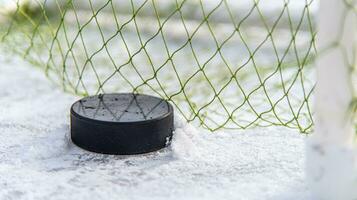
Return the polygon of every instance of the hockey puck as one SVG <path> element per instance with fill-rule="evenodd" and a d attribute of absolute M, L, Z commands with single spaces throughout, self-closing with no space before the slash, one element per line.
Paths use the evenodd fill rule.
<path fill-rule="evenodd" d="M 173 129 L 173 107 L 165 100 L 156 97 L 140 94 L 123 93 L 119 94 L 106 94 L 86 97 L 76 102 L 72 105 L 70 113 L 71 123 L 71 140 L 78 146 L 89 151 L 100 153 L 125 155 L 146 153 L 158 150 L 169 145 L 172 137 Z"/>

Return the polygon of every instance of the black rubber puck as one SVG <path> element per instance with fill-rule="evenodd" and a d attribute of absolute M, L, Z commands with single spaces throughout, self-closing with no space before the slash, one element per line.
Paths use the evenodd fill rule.
<path fill-rule="evenodd" d="M 169 145 L 172 137 L 173 129 L 173 108 L 166 100 L 151 96 L 139 94 L 124 93 L 122 94 L 108 94 L 86 97 L 74 103 L 71 108 L 71 139 L 76 145 L 84 149 L 98 153 L 126 155 L 146 153 L 158 150 Z"/>

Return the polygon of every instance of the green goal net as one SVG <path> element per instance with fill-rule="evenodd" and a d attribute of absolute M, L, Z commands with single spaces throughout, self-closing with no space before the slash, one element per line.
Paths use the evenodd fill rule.
<path fill-rule="evenodd" d="M 314 16 L 317 6 L 317 0 L 213 0 L 209 1 L 199 0 L 85 0 L 81 1 L 67 0 L 32 0 L 2 0 L 4 5 L 0 10 L 0 29 L 1 45 L 24 58 L 35 66 L 43 68 L 47 76 L 66 91 L 79 95 L 91 95 L 100 93 L 123 92 L 131 92 L 144 93 L 162 97 L 170 101 L 184 118 L 212 131 L 220 129 L 242 129 L 255 126 L 267 126 L 278 125 L 297 129 L 303 132 L 310 132 L 312 124 L 311 98 L 315 83 L 312 62 L 316 53 L 315 40 L 316 34 Z"/>

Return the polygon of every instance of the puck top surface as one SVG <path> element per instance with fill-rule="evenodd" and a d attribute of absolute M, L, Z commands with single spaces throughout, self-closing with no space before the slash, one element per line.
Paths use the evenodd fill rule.
<path fill-rule="evenodd" d="M 156 97 L 145 95 L 139 94 L 123 93 L 121 94 L 106 94 L 86 97 L 74 103 L 72 107 L 72 111 L 76 115 L 83 118 L 106 122 L 127 123 L 127 122 L 131 123 L 155 120 L 156 119 L 160 119 L 172 113 L 172 108 L 170 104 L 166 101 L 162 99 Z"/>

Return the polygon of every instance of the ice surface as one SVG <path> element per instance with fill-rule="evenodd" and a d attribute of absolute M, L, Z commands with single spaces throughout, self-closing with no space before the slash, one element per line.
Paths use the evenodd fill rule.
<path fill-rule="evenodd" d="M 306 137 L 288 129 L 280 127 L 256 129 L 245 131 L 210 133 L 191 127 L 177 117 L 176 124 L 176 132 L 171 147 L 154 153 L 136 156 L 114 156 L 91 153 L 74 146 L 69 139 L 69 107 L 77 98 L 64 93 L 46 79 L 41 71 L 13 59 L 9 61 L 0 54 L 0 181 L 0 199 L 236 199 L 309 199 L 309 192 L 305 183 L 304 170 L 305 161 L 304 144 Z"/>

